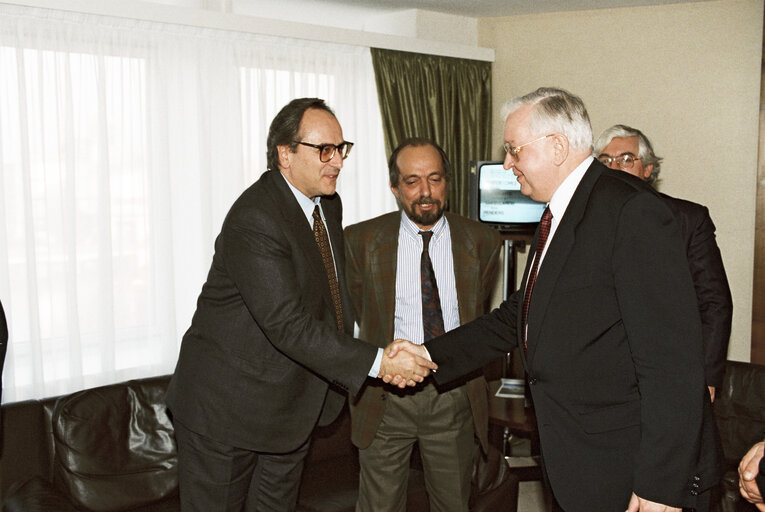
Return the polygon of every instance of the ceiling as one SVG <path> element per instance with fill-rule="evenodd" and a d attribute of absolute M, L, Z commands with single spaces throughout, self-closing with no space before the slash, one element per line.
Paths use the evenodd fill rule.
<path fill-rule="evenodd" d="M 306 0 L 306 3 L 319 3 L 351 6 L 355 8 L 367 8 L 379 11 L 397 11 L 409 9 L 419 9 L 477 18 L 548 12 L 586 10 L 604 8 L 610 8 L 681 3 L 700 0 L 320 0 Z"/>

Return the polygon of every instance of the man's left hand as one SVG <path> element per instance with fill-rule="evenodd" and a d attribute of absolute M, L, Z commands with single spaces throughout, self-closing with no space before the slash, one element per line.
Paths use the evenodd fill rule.
<path fill-rule="evenodd" d="M 681 508 L 672 507 L 644 499 L 639 497 L 633 493 L 631 497 L 627 512 L 682 512 Z"/>

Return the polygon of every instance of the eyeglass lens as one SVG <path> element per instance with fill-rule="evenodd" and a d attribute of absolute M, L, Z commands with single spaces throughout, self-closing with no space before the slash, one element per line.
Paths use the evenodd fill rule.
<path fill-rule="evenodd" d="M 325 163 L 330 161 L 334 156 L 336 151 L 340 151 L 341 158 L 344 160 L 348 157 L 352 144 L 344 142 L 336 146 L 331 144 L 319 145 L 320 154 L 320 158 L 321 162 Z"/>
<path fill-rule="evenodd" d="M 604 165 L 610 165 L 612 162 L 624 169 L 628 169 L 632 167 L 634 163 L 637 158 L 633 155 L 629 154 L 625 154 L 617 157 L 611 157 L 606 155 L 602 155 L 599 159 Z"/>

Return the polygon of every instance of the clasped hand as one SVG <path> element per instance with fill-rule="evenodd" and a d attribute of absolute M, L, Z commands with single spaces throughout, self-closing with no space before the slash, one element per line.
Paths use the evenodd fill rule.
<path fill-rule="evenodd" d="M 439 367 L 427 358 L 427 352 L 423 346 L 413 344 L 406 340 L 397 339 L 385 348 L 378 376 L 385 382 L 403 388 L 421 383 L 430 373 Z"/>

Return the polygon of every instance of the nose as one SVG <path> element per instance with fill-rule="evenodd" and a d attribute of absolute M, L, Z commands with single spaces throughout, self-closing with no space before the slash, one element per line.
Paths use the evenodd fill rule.
<path fill-rule="evenodd" d="M 612 159 L 610 163 L 607 164 L 607 167 L 614 170 L 621 170 L 621 167 L 620 167 L 615 159 Z"/>
<path fill-rule="evenodd" d="M 514 162 L 514 160 L 512 156 L 509 152 L 506 152 L 505 157 L 503 163 L 503 167 L 505 170 L 509 170 L 513 168 Z"/>

